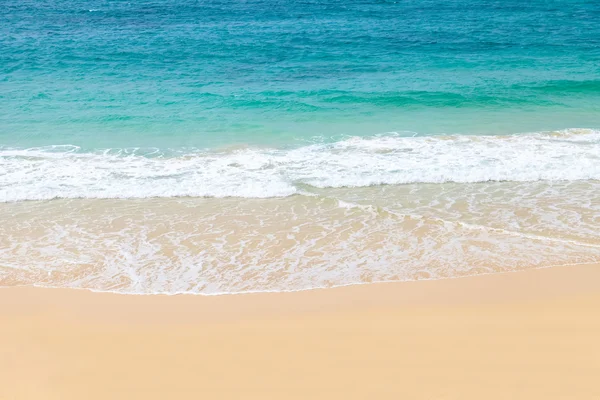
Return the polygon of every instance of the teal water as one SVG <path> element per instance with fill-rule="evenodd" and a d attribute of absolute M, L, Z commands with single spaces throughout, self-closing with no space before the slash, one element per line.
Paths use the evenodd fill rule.
<path fill-rule="evenodd" d="M 125 293 L 190 293 L 205 294 L 295 290 L 382 281 L 436 279 L 564 265 L 600 262 L 600 1 L 595 0 L 345 0 L 138 0 L 2 0 L 0 10 L 0 286 L 35 285 L 84 288 Z"/>
<path fill-rule="evenodd" d="M 5 0 L 0 15 L 0 145 L 19 148 L 71 144 L 86 149 L 136 147 L 181 148 L 210 148 L 242 144 L 281 147 L 302 145 L 316 140 L 335 141 L 347 135 L 366 136 L 388 132 L 415 132 L 419 134 L 508 134 L 600 126 L 600 2 L 582 0 L 524 1 L 463 0 L 448 2 L 438 0 L 374 1 L 277 1 L 162 0 L 142 1 Z"/>

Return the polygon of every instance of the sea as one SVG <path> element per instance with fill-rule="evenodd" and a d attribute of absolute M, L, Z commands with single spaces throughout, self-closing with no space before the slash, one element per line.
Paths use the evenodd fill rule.
<path fill-rule="evenodd" d="M 378 282 L 452 278 L 525 269 L 600 262 L 600 1 L 588 0 L 3 0 L 0 9 L 0 286 L 27 285 L 76 288 L 134 294 L 220 294 L 291 291 Z"/>

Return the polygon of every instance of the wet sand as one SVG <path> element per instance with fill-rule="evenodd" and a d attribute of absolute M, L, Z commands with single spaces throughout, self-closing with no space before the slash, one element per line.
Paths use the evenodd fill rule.
<path fill-rule="evenodd" d="M 445 399 L 600 399 L 600 265 L 582 265 L 446 280 L 364 285 L 302 292 L 214 296 L 133 296 L 75 290 L 18 287 L 0 288 L 0 399 L 166 399 L 189 398 L 224 399 Z"/>

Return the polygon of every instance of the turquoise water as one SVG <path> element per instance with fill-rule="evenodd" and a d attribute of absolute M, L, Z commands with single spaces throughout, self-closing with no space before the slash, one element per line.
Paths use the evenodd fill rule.
<path fill-rule="evenodd" d="M 243 144 L 278 147 L 297 146 L 316 141 L 336 141 L 346 136 L 366 136 L 388 132 L 415 132 L 419 134 L 508 134 L 600 126 L 600 2 L 579 0 L 541 1 L 441 0 L 375 1 L 217 1 L 141 1 L 5 0 L 0 15 L 0 145 L 19 148 L 70 144 L 86 150 L 123 147 L 210 148 Z"/>
<path fill-rule="evenodd" d="M 600 2 L 579 0 L 457 0 L 241 1 L 3 0 L 0 9 L 0 286 L 35 285 L 84 288 L 125 293 L 195 293 L 204 294 L 294 290 L 384 281 L 444 278 L 600 261 Z"/>

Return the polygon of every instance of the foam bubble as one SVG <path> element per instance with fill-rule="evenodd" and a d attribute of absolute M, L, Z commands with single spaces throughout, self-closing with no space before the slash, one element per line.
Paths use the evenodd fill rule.
<path fill-rule="evenodd" d="M 25 149 L 0 148 L 0 198 L 1 202 L 63 198 L 135 198 L 188 196 L 193 197 L 241 197 L 252 198 L 283 197 L 302 192 L 298 188 L 309 186 L 318 188 L 359 187 L 389 184 L 506 181 L 525 182 L 542 180 L 551 181 L 600 180 L 600 131 L 586 129 L 574 129 L 565 131 L 502 136 L 448 136 L 406 137 L 390 134 L 367 138 L 352 137 L 335 143 L 315 144 L 293 149 L 266 149 L 248 148 L 223 151 L 192 150 L 167 153 L 154 149 L 111 149 L 87 153 L 74 146 L 55 146 Z"/>
<path fill-rule="evenodd" d="M 0 286 L 35 285 L 82 288 L 125 293 L 188 293 L 207 294 L 297 290 L 381 281 L 449 278 L 538 267 L 600 261 L 600 244 L 597 231 L 599 204 L 592 195 L 598 192 L 598 183 L 542 184 L 487 183 L 474 185 L 455 184 L 450 192 L 439 185 L 407 185 L 386 190 L 382 187 L 355 189 L 325 189 L 326 196 L 299 196 L 271 199 L 210 199 L 71 200 L 0 203 L 0 277 Z M 579 207 L 586 198 L 590 204 Z"/>

